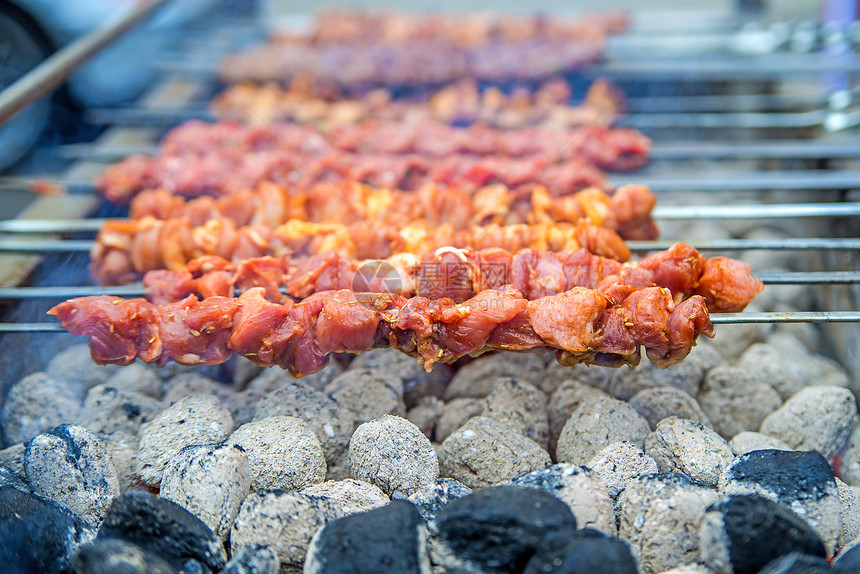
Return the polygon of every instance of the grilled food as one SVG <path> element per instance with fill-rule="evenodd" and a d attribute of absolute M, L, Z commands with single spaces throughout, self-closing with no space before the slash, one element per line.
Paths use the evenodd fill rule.
<path fill-rule="evenodd" d="M 492 350 L 535 351 L 557 350 L 563 364 L 587 363 L 614 366 L 639 363 L 642 345 L 650 359 L 665 367 L 687 356 L 699 334 L 714 336 L 705 299 L 697 295 L 676 305 L 668 288 L 650 287 L 632 292 L 622 301 L 611 302 L 601 292 L 578 286 L 563 293 L 528 301 L 513 286 L 500 290 L 485 290 L 459 305 L 449 299 L 405 298 L 390 294 L 358 295 L 350 290 L 328 291 L 315 294 L 298 303 L 266 301 L 263 288 L 253 288 L 237 298 L 211 297 L 201 300 L 192 295 L 182 301 L 159 306 L 142 299 L 127 300 L 107 296 L 85 297 L 64 302 L 50 310 L 72 334 L 89 336 L 92 358 L 98 363 L 128 364 L 137 359 L 162 365 L 172 360 L 184 364 L 214 364 L 224 362 L 235 352 L 263 366 L 279 365 L 297 376 L 317 372 L 328 362 L 330 353 L 361 353 L 376 347 L 390 346 L 415 357 L 429 370 L 436 362 L 447 362 Z"/>
<path fill-rule="evenodd" d="M 389 293 L 410 297 L 450 298 L 456 302 L 471 298 L 481 291 L 513 285 L 528 301 L 561 293 L 575 287 L 596 289 L 611 301 L 621 301 L 634 290 L 656 286 L 669 289 L 676 303 L 693 295 L 703 295 L 711 312 L 740 312 L 763 288 L 762 282 L 752 276 L 747 264 L 723 257 L 707 258 L 688 245 L 677 243 L 667 250 L 650 255 L 638 262 L 625 264 L 592 254 L 583 249 L 570 253 L 524 250 L 514 253 L 498 248 L 480 250 L 443 247 L 421 258 L 405 253 L 382 260 L 352 260 L 333 252 L 300 259 L 263 257 L 234 262 L 212 256 L 195 259 L 181 269 L 149 271 L 143 278 L 149 300 L 159 304 L 173 302 L 194 294 L 202 297 L 219 296 L 232 297 L 236 289 L 243 292 L 255 287 L 263 287 L 268 301 L 283 302 L 288 296 L 300 299 L 322 291 L 351 289 L 362 292 Z"/>
<path fill-rule="evenodd" d="M 544 185 L 555 197 L 570 194 L 587 187 L 608 188 L 603 168 L 628 169 L 645 164 L 651 141 L 634 130 L 591 127 L 565 131 L 536 128 L 505 133 L 483 126 L 455 129 L 440 123 L 405 124 L 372 122 L 367 125 L 336 127 L 325 133 L 313 127 L 288 124 L 246 127 L 227 122 L 212 124 L 189 122 L 166 135 L 155 157 L 131 156 L 110 167 L 97 184 L 109 200 L 121 203 L 144 189 L 163 188 L 183 196 L 219 195 L 251 188 L 265 180 L 284 185 L 308 186 L 321 181 L 355 181 L 408 190 L 433 182 L 474 190 L 491 183 L 501 183 L 513 189 L 527 189 L 536 184 Z"/>

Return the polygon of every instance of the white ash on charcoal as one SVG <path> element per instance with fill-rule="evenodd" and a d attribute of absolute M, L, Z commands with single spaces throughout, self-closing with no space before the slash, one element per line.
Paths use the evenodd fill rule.
<path fill-rule="evenodd" d="M 17 473 L 8 467 L 0 464 L 0 486 L 10 486 L 22 491 L 23 492 L 31 492 L 31 488 L 26 479 L 26 477 Z"/>
<path fill-rule="evenodd" d="M 617 533 L 612 502 L 607 486 L 600 474 L 589 468 L 567 464 L 557 464 L 518 476 L 508 482 L 512 485 L 543 490 L 557 497 L 570 507 L 580 528 L 590 528 L 614 537 Z"/>
<path fill-rule="evenodd" d="M 394 501 L 384 507 L 334 520 L 323 526 L 311 541 L 303 570 L 304 574 L 338 574 L 343 572 L 346 564 L 354 572 L 372 572 L 376 574 L 430 574 L 431 568 L 426 549 L 424 522 L 414 506 L 405 501 Z"/>
<path fill-rule="evenodd" d="M 216 396 L 222 403 L 234 393 L 233 389 L 228 386 L 200 373 L 192 372 L 178 374 L 162 382 L 163 397 L 162 402 L 166 405 L 170 405 L 188 396 L 196 394 Z"/>
<path fill-rule="evenodd" d="M 829 557 L 833 555 L 842 531 L 841 520 L 841 506 L 833 471 L 823 456 L 816 452 L 802 452 L 771 450 L 759 450 L 737 457 L 725 470 L 720 478 L 719 490 L 722 495 L 752 494 L 761 496 L 777 502 L 796 513 L 813 528 L 824 543 Z"/>
<path fill-rule="evenodd" d="M 779 408 L 770 414 L 762 421 L 760 432 L 778 438 L 796 450 L 813 450 L 819 452 L 831 462 L 845 446 L 858 419 L 856 400 L 850 390 L 841 387 L 825 386 L 814 386 L 802 389 L 790 398 Z"/>
<path fill-rule="evenodd" d="M 688 356 L 683 360 L 666 368 L 657 367 L 655 363 L 643 358 L 642 363 L 635 368 L 614 370 L 607 389 L 608 393 L 618 399 L 627 401 L 642 390 L 659 387 L 672 387 L 683 391 L 692 396 L 696 395 L 706 372 L 710 369 L 724 362 L 717 351 L 710 345 L 700 340 Z"/>
<path fill-rule="evenodd" d="M 120 493 L 117 474 L 104 447 L 92 432 L 78 425 L 64 424 L 49 433 L 38 435 L 27 443 L 24 464 L 27 480 L 34 493 L 54 501 L 75 513 L 88 523 L 95 525 L 100 524 L 110 504 Z"/>
<path fill-rule="evenodd" d="M 438 513 L 435 520 L 435 535 L 431 542 L 431 559 L 436 565 L 457 567 L 463 564 L 475 571 L 500 574 L 522 572 L 537 549 L 545 545 L 548 537 L 574 536 L 577 529 L 576 519 L 568 506 L 556 497 L 542 490 L 512 486 L 498 486 L 482 489 L 449 504 Z"/>
<path fill-rule="evenodd" d="M 842 548 L 860 538 L 860 487 L 850 486 L 845 483 L 837 477 L 836 479 L 837 489 L 840 502 L 842 529 L 838 542 L 838 547 Z"/>
<path fill-rule="evenodd" d="M 153 418 L 155 414 L 162 410 L 163 406 L 161 402 L 147 395 L 133 391 L 111 386 L 107 383 L 93 386 L 88 392 L 78 419 L 81 424 L 96 433 L 112 434 L 116 432 L 122 432 L 137 434 L 141 425 Z"/>
<path fill-rule="evenodd" d="M 139 486 L 142 482 L 138 474 L 136 453 L 137 453 L 140 440 L 138 435 L 125 432 L 115 432 L 108 435 L 98 432 L 97 436 L 104 446 L 116 471 L 119 484 L 120 492 L 125 492 L 134 487 Z"/>
<path fill-rule="evenodd" d="M 655 574 L 682 565 L 699 562 L 701 558 L 698 530 L 707 509 L 717 498 L 717 493 L 712 489 L 694 483 L 683 474 L 669 474 L 645 475 L 630 481 L 618 498 L 619 537 L 629 543 L 644 574 Z"/>
<path fill-rule="evenodd" d="M 156 369 L 144 363 L 132 363 L 131 365 L 125 366 L 116 370 L 103 384 L 108 387 L 113 387 L 122 391 L 142 394 L 150 397 L 154 399 L 160 399 L 162 394 L 161 383 L 161 379 Z"/>
<path fill-rule="evenodd" d="M 409 496 L 408 501 L 414 505 L 424 520 L 428 522 L 435 519 L 436 515 L 445 507 L 452 502 L 468 495 L 474 491 L 455 479 L 447 478 L 441 478 Z"/>
<path fill-rule="evenodd" d="M 667 570 L 660 574 L 714 574 L 713 570 L 699 564 L 687 564 Z"/>
<path fill-rule="evenodd" d="M 439 478 L 439 465 L 436 454 L 430 441 L 414 424 L 403 418 L 391 415 L 384 416 L 361 425 L 357 428 L 350 439 L 348 455 L 351 476 L 378 486 L 385 493 L 390 496 L 397 494 L 405 498 Z"/>
<path fill-rule="evenodd" d="M 682 390 L 671 387 L 657 387 L 641 390 L 628 401 L 648 422 L 652 430 L 663 420 L 671 416 L 696 422 L 708 428 L 712 426 L 707 416 L 694 398 Z"/>
<path fill-rule="evenodd" d="M 620 441 L 628 441 L 642 448 L 650 429 L 647 421 L 628 403 L 608 397 L 595 397 L 589 396 L 584 399 L 565 424 L 559 437 L 556 452 L 558 461 L 581 465 L 591 459 L 598 451 L 612 443 Z"/>
<path fill-rule="evenodd" d="M 415 405 L 407 411 L 406 418 L 418 427 L 424 435 L 432 440 L 435 438 L 436 426 L 445 409 L 445 403 L 440 399 L 433 395 L 428 395 L 420 398 Z"/>
<path fill-rule="evenodd" d="M 251 469 L 251 492 L 274 488 L 298 491 L 311 484 L 324 482 L 326 474 L 326 461 L 319 441 L 309 426 L 302 420 L 295 417 L 283 416 L 274 416 L 242 425 L 231 435 L 226 442 L 240 446 L 247 454 Z"/>
<path fill-rule="evenodd" d="M 718 484 L 721 472 L 733 459 L 734 455 L 727 442 L 712 430 L 697 422 L 672 416 L 660 421 L 655 430 L 645 437 L 644 451 L 655 460 L 661 472 L 676 472 L 684 474 L 697 483 L 712 487 Z"/>
<path fill-rule="evenodd" d="M 220 571 L 226 563 L 226 553 L 221 540 L 198 518 L 174 502 L 143 492 L 128 492 L 115 499 L 108 511 L 99 530 L 96 542 L 117 539 L 131 543 L 165 560 L 177 571 Z"/>
<path fill-rule="evenodd" d="M 26 481 L 26 474 L 24 466 L 24 458 L 26 451 L 26 443 L 18 443 L 7 448 L 0 450 L 0 466 L 6 468 L 13 474 Z"/>
<path fill-rule="evenodd" d="M 738 456 L 757 450 L 784 450 L 789 451 L 793 449 L 781 440 L 758 432 L 744 431 L 736 435 L 729 441 L 729 445 L 735 455 Z"/>
<path fill-rule="evenodd" d="M 419 399 L 426 396 L 435 396 L 441 398 L 452 376 L 452 371 L 449 365 L 443 364 L 436 365 L 432 371 L 428 373 L 415 359 L 394 349 L 386 348 L 381 348 L 364 353 L 354 358 L 348 368 L 353 369 L 370 369 L 375 370 L 387 376 L 395 377 L 400 379 L 406 406 L 410 408 L 417 404 Z"/>
<path fill-rule="evenodd" d="M 63 379 L 57 379 L 43 372 L 38 372 L 25 377 L 11 387 L 0 410 L 0 427 L 2 427 L 4 444 L 9 445 L 26 442 L 34 436 L 51 430 L 60 424 L 78 421 L 81 408 L 81 398 L 73 387 L 67 385 Z"/>
<path fill-rule="evenodd" d="M 608 493 L 613 500 L 624 490 L 629 482 L 641 476 L 659 473 L 657 462 L 640 448 L 633 444 L 624 441 L 613 443 L 602 449 L 585 465 L 602 477 Z"/>
<path fill-rule="evenodd" d="M 116 539 L 104 539 L 85 546 L 74 557 L 70 569 L 73 574 L 114 574 L 118 573 L 129 574 L 176 574 L 177 570 L 166 561 L 156 554 L 124 540 Z"/>
<path fill-rule="evenodd" d="M 729 438 L 745 431 L 758 431 L 764 418 L 782 405 L 782 399 L 770 384 L 765 374 L 759 370 L 750 370 L 745 368 L 723 365 L 714 368 L 707 373 L 697 397 L 698 402 L 714 428 L 722 437 Z"/>
<path fill-rule="evenodd" d="M 840 383 L 834 386 L 846 386 L 848 382 L 848 377 L 840 377 L 827 367 L 833 367 L 828 362 L 816 360 L 814 355 L 807 352 L 801 353 L 787 352 L 783 349 L 764 343 L 758 343 L 750 347 L 740 358 L 737 363 L 738 367 L 754 372 L 761 373 L 780 395 L 782 399 L 786 400 L 807 386 L 814 385 L 833 386 L 833 382 Z"/>
<path fill-rule="evenodd" d="M 348 463 L 345 459 L 351 436 L 354 430 L 354 414 L 325 393 L 307 384 L 302 379 L 294 379 L 286 384 L 266 394 L 257 405 L 253 420 L 258 421 L 274 416 L 290 416 L 303 420 L 315 434 L 321 446 L 330 472 L 339 466 L 346 468 Z"/>
<path fill-rule="evenodd" d="M 574 379 L 567 379 L 559 384 L 549 398 L 548 403 L 548 413 L 549 431 L 548 450 L 554 458 L 557 454 L 557 442 L 565 424 L 573 413 L 586 398 L 609 397 L 606 393 L 594 387 Z"/>
<path fill-rule="evenodd" d="M 387 414 L 392 414 L 405 417 L 406 413 L 406 408 L 403 396 L 402 382 L 397 378 L 369 369 L 348 369 L 334 378 L 325 388 L 324 392 L 342 406 L 352 412 L 355 428 L 359 425 Z"/>
<path fill-rule="evenodd" d="M 499 377 L 493 384 L 492 389 L 485 399 L 482 416 L 488 417 L 516 425 L 524 435 L 541 445 L 544 449 L 548 449 L 549 433 L 549 425 L 547 413 L 547 396 L 540 390 L 523 379 L 515 377 Z"/>
<path fill-rule="evenodd" d="M 248 388 L 242 391 L 235 392 L 221 402 L 222 406 L 229 411 L 236 427 L 238 427 L 253 420 L 256 414 L 258 404 L 267 394 L 257 390 Z"/>
<path fill-rule="evenodd" d="M 230 560 L 220 574 L 277 574 L 280 569 L 280 562 L 277 555 L 274 550 L 264 545 L 249 545 L 244 547 L 237 553 Z"/>
<path fill-rule="evenodd" d="M 246 498 L 233 525 L 230 537 L 231 555 L 237 555 L 245 546 L 260 545 L 267 546 L 276 552 L 280 565 L 281 572 L 301 572 L 309 545 L 314 534 L 328 522 L 342 516 L 342 512 L 339 505 L 329 499 L 281 490 L 268 490 L 254 493 Z"/>
<path fill-rule="evenodd" d="M 543 468 L 550 464 L 550 456 L 540 445 L 523 435 L 518 427 L 501 422 L 491 418 L 479 416 L 472 418 L 444 441 L 438 452 L 441 476 L 455 479 L 472 488 L 476 488 L 494 485 L 524 473 Z"/>
<path fill-rule="evenodd" d="M 485 398 L 460 397 L 453 399 L 445 404 L 444 409 L 436 423 L 435 434 L 435 440 L 438 442 L 444 442 L 448 437 L 474 417 L 480 416 L 484 413 L 485 407 Z"/>
<path fill-rule="evenodd" d="M 239 446 L 230 444 L 186 447 L 171 459 L 163 471 L 159 496 L 180 505 L 201 520 L 221 539 L 226 539 L 239 510 L 241 503 L 250 492 L 251 470 L 247 455 Z"/>
<path fill-rule="evenodd" d="M 51 377 L 59 381 L 63 381 L 79 398 L 83 398 L 89 389 L 96 385 L 103 383 L 121 368 L 114 365 L 98 365 L 93 362 L 88 345 L 84 344 L 78 344 L 69 347 L 56 355 L 48 364 L 44 371 Z"/>
<path fill-rule="evenodd" d="M 855 426 L 852 430 L 847 442 L 844 450 L 839 456 L 836 465 L 836 469 L 839 476 L 848 484 L 852 486 L 860 486 L 860 426 Z"/>
<path fill-rule="evenodd" d="M 537 355 L 527 354 L 519 354 L 513 357 L 509 354 L 495 353 L 475 360 L 460 367 L 454 374 L 444 393 L 444 398 L 447 402 L 457 398 L 469 397 L 478 398 L 487 396 L 492 390 L 496 380 L 500 377 L 516 377 L 530 382 L 537 381 L 544 369 L 544 363 Z"/>
<path fill-rule="evenodd" d="M 699 529 L 700 546 L 703 563 L 721 574 L 728 574 L 744 572 L 757 572 L 776 559 L 796 551 L 824 558 L 826 554 L 825 546 L 814 530 L 802 519 L 793 512 L 778 503 L 763 497 L 754 495 L 737 495 L 723 498 L 709 506 Z"/>
<path fill-rule="evenodd" d="M 226 439 L 233 430 L 233 422 L 229 412 L 221 407 L 217 398 L 211 395 L 191 395 L 176 402 L 159 413 L 149 422 L 143 424 L 140 428 L 140 438 L 137 454 L 137 472 L 142 481 L 152 486 L 158 485 L 164 468 L 171 458 L 187 446 L 217 443 Z"/>
<path fill-rule="evenodd" d="M 6 572 L 62 572 L 68 569 L 71 558 L 84 546 L 96 537 L 96 528 L 57 503 L 7 485 L 0 485 L 0 562 Z"/>
<path fill-rule="evenodd" d="M 561 385 L 569 380 L 574 380 L 607 393 L 610 384 L 615 374 L 614 369 L 594 368 L 584 365 L 564 366 L 552 359 L 535 385 L 551 396 Z"/>
<path fill-rule="evenodd" d="M 252 380 L 259 376 L 263 371 L 263 367 L 257 365 L 245 357 L 236 355 L 229 363 L 232 368 L 232 372 L 230 378 L 232 388 L 237 389 L 244 389 L 248 384 Z"/>
<path fill-rule="evenodd" d="M 742 355 L 755 344 L 763 341 L 773 330 L 773 325 L 769 323 L 743 323 L 728 325 L 719 325 L 719 335 L 710 342 L 724 358 L 734 365 Z M 754 301 L 745 308 L 744 312 L 755 313 L 765 311 Z"/>
<path fill-rule="evenodd" d="M 333 503 L 339 506 L 343 515 L 348 515 L 366 511 L 386 505 L 391 500 L 380 488 L 368 482 L 348 478 L 343 480 L 329 481 L 310 485 L 301 490 L 302 494 L 329 499 Z"/>
<path fill-rule="evenodd" d="M 272 368 L 264 369 L 260 374 L 249 382 L 246 388 L 256 390 L 266 394 L 284 385 L 296 380 L 297 379 L 282 369 L 274 367 Z M 301 377 L 302 381 L 318 390 L 323 390 L 333 379 L 344 371 L 343 366 L 337 361 L 332 361 L 320 371 Z"/>

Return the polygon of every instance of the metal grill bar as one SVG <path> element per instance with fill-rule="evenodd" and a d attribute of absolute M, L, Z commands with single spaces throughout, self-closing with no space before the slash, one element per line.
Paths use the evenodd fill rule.
<path fill-rule="evenodd" d="M 714 325 L 728 324 L 761 323 L 851 323 L 860 322 L 860 312 L 846 311 L 834 312 L 774 312 L 713 314 L 709 317 Z M 45 322 L 35 323 L 0 323 L 0 333 L 66 333 L 59 323 Z"/>
<path fill-rule="evenodd" d="M 650 157 L 654 160 L 699 159 L 739 159 L 762 158 L 790 159 L 843 158 L 860 157 L 860 142 L 840 143 L 830 143 L 815 141 L 770 141 L 764 140 L 749 142 L 722 142 L 718 141 L 702 142 L 655 143 L 650 152 Z"/>
<path fill-rule="evenodd" d="M 805 203 L 799 204 L 741 205 L 657 206 L 652 213 L 654 219 L 671 220 L 704 219 L 778 218 L 848 216 L 860 215 L 860 203 Z M 89 232 L 98 232 L 108 219 L 92 218 L 79 220 L 69 219 L 46 220 L 30 219 L 17 219 L 0 221 L 0 233 L 19 233 L 23 234 Z"/>
<path fill-rule="evenodd" d="M 79 297 L 106 295 L 131 298 L 138 297 L 144 297 L 146 293 L 144 286 L 138 282 L 130 285 L 100 287 L 96 286 L 49 286 L 0 288 L 0 300 L 56 299 L 61 300 Z M 860 283 L 860 272 L 763 272 L 754 274 L 765 283 L 771 285 L 779 285 L 856 284 Z M 288 295 L 283 287 L 280 293 Z"/>
<path fill-rule="evenodd" d="M 841 239 L 827 238 L 787 238 L 770 240 L 764 239 L 726 239 L 694 241 L 689 244 L 700 251 L 722 250 L 745 250 L 749 249 L 768 250 L 860 250 L 860 238 Z M 60 240 L 0 239 L 0 252 L 54 253 L 59 252 L 89 252 L 94 242 L 90 240 Z M 661 240 L 657 241 L 626 241 L 629 248 L 634 251 L 650 251 L 667 249 L 677 242 L 670 240 Z"/>
<path fill-rule="evenodd" d="M 722 113 L 669 113 L 641 114 L 622 118 L 617 124 L 640 129 L 671 128 L 719 129 L 732 128 L 754 129 L 771 128 L 810 128 L 823 125 L 828 116 L 826 111 L 817 110 L 807 112 L 785 113 L 728 112 Z M 855 114 L 846 114 L 854 122 L 858 121 Z"/>
<path fill-rule="evenodd" d="M 848 170 L 782 170 L 776 171 L 758 172 L 739 175 L 726 175 L 722 172 L 714 173 L 703 171 L 693 176 L 677 177 L 652 176 L 646 173 L 622 176 L 611 174 L 612 185 L 637 184 L 646 183 L 654 192 L 687 191 L 718 191 L 723 192 L 736 191 L 789 190 L 840 190 L 860 188 L 860 171 Z"/>

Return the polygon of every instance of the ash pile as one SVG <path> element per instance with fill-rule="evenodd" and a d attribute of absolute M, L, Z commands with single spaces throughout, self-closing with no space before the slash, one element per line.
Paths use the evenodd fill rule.
<path fill-rule="evenodd" d="M 852 550 L 860 534 L 860 430 L 856 403 L 845 370 L 801 343 L 805 328 L 750 325 L 735 326 L 732 335 L 700 342 L 686 360 L 665 370 L 646 363 L 635 369 L 563 367 L 539 354 L 493 354 L 428 374 L 408 356 L 380 348 L 298 380 L 278 369 L 263 370 L 240 358 L 227 369 L 179 367 L 156 369 L 139 363 L 124 367 L 94 366 L 85 345 L 74 345 L 57 354 L 42 370 L 14 384 L 0 412 L 5 449 L 0 452 L 0 551 L 5 572 L 471 572 L 475 573 L 518 572 L 799 572 L 850 571 L 860 563 L 860 550 Z"/>

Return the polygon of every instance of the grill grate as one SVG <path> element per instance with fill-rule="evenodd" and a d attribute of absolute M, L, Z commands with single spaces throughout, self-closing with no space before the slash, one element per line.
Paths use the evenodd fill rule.
<path fill-rule="evenodd" d="M 752 220 L 791 222 L 792 238 L 687 238 L 680 236 L 658 241 L 627 242 L 635 252 L 664 249 L 680 239 L 703 251 L 759 250 L 768 253 L 789 251 L 817 256 L 818 269 L 755 273 L 768 285 L 830 286 L 853 289 L 860 283 L 858 226 L 853 219 L 860 215 L 860 202 L 851 201 L 850 190 L 860 187 L 860 139 L 856 133 L 860 120 L 855 104 L 858 89 L 830 89 L 834 75 L 844 80 L 860 73 L 860 57 L 854 54 L 832 60 L 822 60 L 819 54 L 782 52 L 761 58 L 731 54 L 711 54 L 706 57 L 688 47 L 696 35 L 665 48 L 654 34 L 653 45 L 666 51 L 643 50 L 649 35 L 622 37 L 610 47 L 608 61 L 577 82 L 604 74 L 619 81 L 630 97 L 629 113 L 620 123 L 641 129 L 655 140 L 652 163 L 645 171 L 609 177 L 613 184 L 646 183 L 661 197 L 653 216 L 662 222 L 673 224 Z M 92 195 L 95 191 L 89 179 L 79 175 L 131 153 L 154 153 L 158 136 L 168 127 L 189 119 L 212 119 L 200 94 L 212 94 L 216 56 L 261 35 L 259 29 L 223 24 L 207 35 L 190 35 L 176 46 L 170 60 L 158 63 L 165 80 L 159 92 L 171 94 L 170 83 L 190 81 L 198 89 L 181 91 L 182 97 L 163 97 L 156 103 L 146 99 L 123 109 L 91 110 L 89 118 L 108 126 L 111 134 L 130 133 L 131 138 L 66 146 L 60 153 L 89 167 L 60 176 L 45 174 L 32 178 L 62 185 L 73 195 Z M 93 242 L 74 234 L 98 231 L 103 219 L 0 221 L 0 254 L 63 254 L 88 252 Z M 819 323 L 860 323 L 856 292 L 848 292 L 850 310 L 748 313 L 712 315 L 713 324 L 814 322 Z M 57 285 L 0 288 L 0 301 L 47 300 L 97 294 L 140 296 L 144 290 L 140 284 L 117 287 Z M 47 333 L 63 331 L 54 323 L 0 322 L 0 333 Z M 712 46 L 730 46 L 736 32 L 713 29 L 703 41 Z M 30 186 L 30 178 L 0 178 L 0 188 Z M 674 52 L 680 44 L 695 57 L 682 57 Z M 821 268 L 827 261 L 839 259 L 838 269 Z M 770 202 L 777 190 L 784 199 L 780 202 Z M 798 79 L 806 82 L 803 90 L 795 90 Z M 690 204 L 691 196 L 698 202 L 717 205 Z"/>

